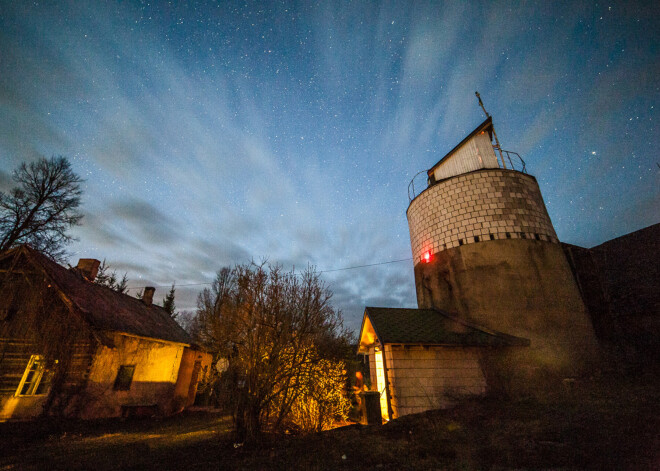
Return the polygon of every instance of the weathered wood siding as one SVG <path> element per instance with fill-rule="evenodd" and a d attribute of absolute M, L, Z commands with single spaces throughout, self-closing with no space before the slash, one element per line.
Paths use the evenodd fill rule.
<path fill-rule="evenodd" d="M 71 392 L 83 388 L 88 376 L 96 343 L 92 338 L 89 329 L 78 319 L 71 315 L 55 289 L 44 280 L 43 275 L 20 262 L 11 267 L 6 259 L 0 267 L 0 419 L 37 417 L 42 414 L 46 405 L 50 414 L 59 414 L 63 407 L 68 407 Z M 17 389 L 32 355 L 42 355 L 53 372 L 51 387 L 43 394 L 28 396 L 17 396 Z"/>
<path fill-rule="evenodd" d="M 30 342 L 18 339 L 0 338 L 0 396 L 12 396 L 16 391 L 31 356 L 34 352 L 34 345 Z"/>
<path fill-rule="evenodd" d="M 478 350 L 474 348 L 462 347 L 446 347 L 398 346 L 386 345 L 384 350 L 389 384 L 390 400 L 394 418 L 406 415 L 449 406 L 455 398 L 467 395 L 483 395 L 486 391 L 486 381 L 479 364 Z"/>
<path fill-rule="evenodd" d="M 36 417 L 45 413 L 49 415 L 75 415 L 70 413 L 64 414 L 64 410 L 75 411 L 79 399 L 77 395 L 85 386 L 90 371 L 95 345 L 88 343 L 79 343 L 72 345 L 70 357 L 66 360 L 67 364 L 65 373 L 62 377 L 62 382 L 53 390 L 57 377 L 53 376 L 50 388 L 43 394 L 31 396 L 17 396 L 17 389 L 32 355 L 41 355 L 41 349 L 33 342 L 10 339 L 0 339 L 0 350 L 2 357 L 0 361 L 0 420 L 9 419 L 24 419 Z M 58 364 L 50 366 L 53 372 L 62 365 Z M 43 410 L 48 403 L 49 410 Z"/>
<path fill-rule="evenodd" d="M 435 181 L 443 180 L 450 177 L 484 168 L 499 168 L 498 161 L 493 149 L 489 135 L 486 131 L 477 135 L 464 144 L 434 170 Z"/>

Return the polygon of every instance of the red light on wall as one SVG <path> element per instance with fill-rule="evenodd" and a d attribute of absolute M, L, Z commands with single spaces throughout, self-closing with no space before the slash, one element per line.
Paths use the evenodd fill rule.
<path fill-rule="evenodd" d="M 422 260 L 424 263 L 428 263 L 430 262 L 432 258 L 432 254 L 431 251 L 426 251 L 422 256 Z"/>

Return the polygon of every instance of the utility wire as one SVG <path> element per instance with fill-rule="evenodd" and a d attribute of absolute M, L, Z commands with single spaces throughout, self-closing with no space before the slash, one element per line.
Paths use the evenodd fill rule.
<path fill-rule="evenodd" d="M 359 268 L 370 267 L 374 266 L 387 264 L 400 262 L 413 260 L 411 256 L 410 258 L 381 262 L 356 266 L 346 267 L 334 269 L 324 270 L 320 271 L 319 274 L 324 273 L 348 270 Z"/>
<path fill-rule="evenodd" d="M 407 261 L 413 260 L 411 256 L 409 258 L 394 260 L 362 265 L 345 267 L 333 269 L 323 270 L 318 272 L 319 274 L 333 272 L 349 270 L 382 265 Z M 176 285 L 176 287 L 184 287 L 197 286 L 210 285 L 214 282 L 203 282 L 201 283 L 195 283 Z M 143 289 L 147 286 L 138 286 L 136 287 L 127 287 L 127 289 Z M 172 285 L 157 285 L 152 287 L 160 288 L 165 287 L 169 287 Z"/>

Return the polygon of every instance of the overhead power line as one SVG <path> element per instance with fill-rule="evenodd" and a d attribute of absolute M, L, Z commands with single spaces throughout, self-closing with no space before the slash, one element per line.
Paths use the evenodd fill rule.
<path fill-rule="evenodd" d="M 345 267 L 333 269 L 323 270 L 319 271 L 319 274 L 333 272 L 349 270 L 370 267 L 401 262 L 413 260 L 411 256 L 409 258 L 387 261 L 380 262 L 369 264 Z M 199 283 L 192 283 L 186 284 L 176 285 L 176 287 L 184 287 L 197 286 L 210 285 L 214 282 L 201 282 Z M 135 287 L 127 287 L 127 289 L 143 289 L 148 286 L 137 286 Z M 158 285 L 152 286 L 157 288 L 166 287 L 170 287 L 171 283 L 167 285 Z"/>
<path fill-rule="evenodd" d="M 325 270 L 319 271 L 319 273 L 324 273 L 340 271 L 368 267 L 387 264 L 413 260 L 411 256 L 410 258 L 381 262 L 356 266 L 345 267 L 341 268 Z"/>

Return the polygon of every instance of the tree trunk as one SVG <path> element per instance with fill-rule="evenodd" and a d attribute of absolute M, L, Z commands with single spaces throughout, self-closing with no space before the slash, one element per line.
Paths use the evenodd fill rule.
<path fill-rule="evenodd" d="M 235 431 L 235 438 L 237 443 L 252 442 L 256 441 L 261 431 L 260 423 L 261 407 L 257 404 L 251 403 L 250 398 L 243 393 L 239 393 L 238 401 L 234 419 Z"/>

